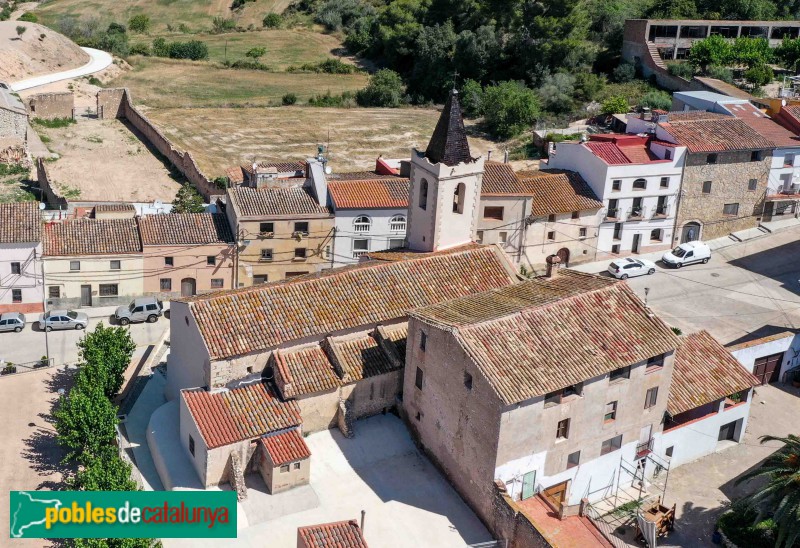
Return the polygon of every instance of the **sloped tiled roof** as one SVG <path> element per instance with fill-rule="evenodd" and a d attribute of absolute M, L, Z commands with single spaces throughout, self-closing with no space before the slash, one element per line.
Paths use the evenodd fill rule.
<path fill-rule="evenodd" d="M 280 344 L 305 337 L 321 335 L 405 317 L 412 309 L 514 283 L 509 264 L 500 251 L 491 246 L 471 246 L 466 249 L 393 261 L 370 261 L 309 276 L 246 288 L 228 290 L 185 299 L 198 324 L 199 330 L 212 359 L 234 356 L 272 348 Z"/>
<path fill-rule="evenodd" d="M 481 195 L 487 195 L 524 194 L 519 187 L 519 182 L 513 169 L 510 164 L 491 161 L 487 161 L 484 165 L 484 172 L 482 182 Z"/>
<path fill-rule="evenodd" d="M 676 353 L 674 364 L 674 370 L 669 394 L 667 410 L 672 416 L 682 413 L 759 384 L 759 380 L 750 373 L 718 342 L 706 330 L 684 337 Z"/>
<path fill-rule="evenodd" d="M 341 385 L 341 381 L 335 372 L 332 364 L 319 344 L 313 344 L 294 348 L 276 350 L 273 354 L 281 376 L 286 384 L 283 393 L 285 397 L 290 398 L 306 394 L 330 390 Z"/>
<path fill-rule="evenodd" d="M 721 118 L 690 121 L 672 122 L 660 125 L 680 144 L 686 146 L 689 151 L 693 153 L 766 149 L 773 148 L 772 142 L 761 135 L 740 119 L 730 116 L 725 116 Z"/>
<path fill-rule="evenodd" d="M 449 95 L 426 150 L 425 155 L 431 163 L 442 163 L 448 166 L 455 166 L 461 163 L 468 163 L 473 161 L 470 151 L 457 92 L 453 90 Z"/>
<path fill-rule="evenodd" d="M 300 425 L 302 421 L 297 403 L 293 401 L 283 402 L 268 391 L 264 384 L 259 383 L 240 388 L 219 392 L 211 392 L 201 389 L 182 390 L 181 394 L 208 448 L 214 448 L 249 439 L 260 437 L 267 433 Z"/>
<path fill-rule="evenodd" d="M 408 333 L 408 323 L 403 323 L 393 326 L 381 326 L 379 329 L 385 333 L 387 339 L 393 343 L 397 352 L 398 356 L 403 363 L 405 363 L 407 337 Z"/>
<path fill-rule="evenodd" d="M 40 242 L 42 238 L 42 224 L 41 215 L 36 202 L 22 202 L 20 203 L 0 203 L 0 243 L 31 243 Z"/>
<path fill-rule="evenodd" d="M 319 205 L 313 195 L 304 187 L 299 186 L 289 187 L 274 187 L 258 189 L 250 187 L 244 187 L 240 186 L 229 189 L 230 198 L 238 207 L 241 215 L 246 217 L 255 216 L 271 217 L 270 216 L 317 214 L 325 215 L 330 213 L 328 207 Z"/>
<path fill-rule="evenodd" d="M 364 209 L 387 208 L 407 208 L 409 195 L 409 179 L 398 177 L 386 177 L 378 179 L 356 180 L 333 180 L 328 182 L 328 190 L 337 209 Z"/>
<path fill-rule="evenodd" d="M 71 220 L 58 223 L 49 223 L 45 225 L 43 244 L 43 254 L 49 256 L 117 255 L 141 253 L 142 247 L 136 220 L 132 218 L 124 219 L 83 219 Z"/>
<path fill-rule="evenodd" d="M 398 175 L 381 173 L 374 171 L 355 171 L 353 172 L 336 172 L 326 175 L 326 179 L 328 182 L 337 181 L 347 181 L 368 180 L 389 179 L 389 180 L 398 178 Z"/>
<path fill-rule="evenodd" d="M 395 371 L 402 367 L 402 363 L 393 363 L 380 346 L 373 334 L 354 337 L 346 337 L 330 339 L 329 343 L 340 361 L 340 365 L 347 379 L 351 382 Z"/>
<path fill-rule="evenodd" d="M 198 213 L 169 214 L 147 215 L 138 219 L 143 245 L 192 245 L 233 243 L 234 238 L 225 214 Z"/>
<path fill-rule="evenodd" d="M 259 168 L 274 168 L 277 173 L 287 173 L 292 172 L 305 171 L 307 165 L 305 161 L 280 161 L 272 162 L 267 161 L 263 162 L 258 162 L 257 164 Z M 255 173 L 251 164 L 240 166 L 241 170 L 245 171 L 250 174 Z"/>
<path fill-rule="evenodd" d="M 297 428 L 284 432 L 260 438 L 261 445 L 266 450 L 275 466 L 279 466 L 287 463 L 299 461 L 310 457 L 311 452 Z"/>
<path fill-rule="evenodd" d="M 302 527 L 298 528 L 298 535 L 308 548 L 369 548 L 356 521 L 351 520 L 332 523 Z"/>
<path fill-rule="evenodd" d="M 726 108 L 735 116 L 740 119 L 754 130 L 760 135 L 772 142 L 777 147 L 800 147 L 800 137 L 788 130 L 750 103 L 744 103 L 742 104 L 726 105 Z"/>
<path fill-rule="evenodd" d="M 721 113 L 699 110 L 691 110 L 689 111 L 673 111 L 667 113 L 669 123 L 670 122 L 693 121 L 707 120 L 729 119 L 729 115 Z"/>
<path fill-rule="evenodd" d="M 775 118 L 779 123 L 794 133 L 800 133 L 800 104 L 790 104 L 782 107 Z"/>
<path fill-rule="evenodd" d="M 135 213 L 135 205 L 128 203 L 113 203 L 111 204 L 98 204 L 94 206 L 95 213 L 116 213 L 118 212 Z"/>
<path fill-rule="evenodd" d="M 608 165 L 646 164 L 656 162 L 664 162 L 649 149 L 649 138 L 636 135 L 596 134 L 591 136 L 589 141 L 582 144 L 587 148 L 597 157 Z"/>
<path fill-rule="evenodd" d="M 595 276 L 566 271 L 551 279 L 540 278 L 502 289 L 495 290 L 416 311 L 412 316 L 454 332 L 455 338 L 473 360 L 503 402 L 508 405 L 548 393 L 675 349 L 680 342 L 671 329 L 658 318 L 650 315 L 633 291 L 625 284 Z"/>
<path fill-rule="evenodd" d="M 549 170 L 551 171 L 544 171 L 519 172 L 517 175 L 521 184 L 533 195 L 531 215 L 539 216 L 585 210 L 600 209 L 603 205 L 583 178 L 577 172 Z"/>

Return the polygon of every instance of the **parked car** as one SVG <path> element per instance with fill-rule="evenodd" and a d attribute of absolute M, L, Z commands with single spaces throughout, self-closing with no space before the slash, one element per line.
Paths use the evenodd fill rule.
<path fill-rule="evenodd" d="M 115 314 L 115 318 L 119 324 L 124 326 L 134 322 L 141 322 L 146 321 L 150 323 L 157 321 L 159 317 L 163 315 L 163 303 L 154 297 L 143 297 L 135 299 L 129 306 L 121 306 L 116 309 Z"/>
<path fill-rule="evenodd" d="M 623 258 L 613 261 L 608 268 L 609 273 L 616 278 L 623 280 L 632 277 L 655 274 L 656 266 L 654 262 L 644 259 Z"/>
<path fill-rule="evenodd" d="M 72 329 L 80 330 L 85 329 L 88 325 L 88 317 L 85 313 L 65 310 L 55 310 L 46 312 L 39 317 L 39 327 L 46 331 Z"/>
<path fill-rule="evenodd" d="M 667 252 L 663 255 L 662 260 L 666 265 L 672 266 L 679 268 L 685 265 L 702 262 L 706 263 L 710 260 L 711 254 L 711 250 L 708 245 L 700 241 L 694 241 L 681 244 L 672 250 Z"/>
<path fill-rule="evenodd" d="M 8 313 L 3 313 L 0 317 L 0 332 L 10 331 L 19 332 L 24 328 L 26 319 L 23 314 L 15 312 Z"/>

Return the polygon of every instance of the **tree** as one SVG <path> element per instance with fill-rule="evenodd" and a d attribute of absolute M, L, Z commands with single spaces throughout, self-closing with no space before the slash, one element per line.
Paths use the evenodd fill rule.
<path fill-rule="evenodd" d="M 761 38 L 739 37 L 734 42 L 732 49 L 732 59 L 737 63 L 746 65 L 751 68 L 757 65 L 763 65 L 768 63 L 772 60 L 773 52 L 766 38 Z"/>
<path fill-rule="evenodd" d="M 97 386 L 102 388 L 106 397 L 110 398 L 118 393 L 124 381 L 124 374 L 130 364 L 132 356 L 136 346 L 128 330 L 122 327 L 105 327 L 102 322 L 91 332 L 86 334 L 77 344 L 85 373 L 84 377 Z"/>
<path fill-rule="evenodd" d="M 101 388 L 87 383 L 82 386 L 72 388 L 67 395 L 61 397 L 58 408 L 53 412 L 59 445 L 67 451 L 64 462 L 74 462 L 84 460 L 99 454 L 102 449 L 113 444 L 116 440 L 116 409 L 105 395 Z"/>
<path fill-rule="evenodd" d="M 128 22 L 128 28 L 133 32 L 142 34 L 147 33 L 151 26 L 151 22 L 149 16 L 145 14 L 138 14 L 131 17 Z"/>
<path fill-rule="evenodd" d="M 460 102 L 464 114 L 468 117 L 477 117 L 482 115 L 483 89 L 481 85 L 474 80 L 468 79 L 463 83 L 460 95 Z"/>
<path fill-rule="evenodd" d="M 654 109 L 669 111 L 671 108 L 672 102 L 672 98 L 669 93 L 657 90 L 653 90 L 648 92 L 641 98 L 640 105 Z"/>
<path fill-rule="evenodd" d="M 495 85 L 487 86 L 484 91 L 483 111 L 486 124 L 490 132 L 496 137 L 505 139 L 515 136 L 529 128 L 540 114 L 540 106 L 539 99 L 535 92 L 520 82 L 506 81 Z"/>
<path fill-rule="evenodd" d="M 784 444 L 782 448 L 773 453 L 758 467 L 746 473 L 735 481 L 736 485 L 758 478 L 765 478 L 767 483 L 745 499 L 757 507 L 760 519 L 767 512 L 774 513 L 772 517 L 777 525 L 778 534 L 775 545 L 790 548 L 800 540 L 800 437 L 791 434 L 787 437 L 763 436 L 759 439 L 761 443 L 776 441 Z"/>
<path fill-rule="evenodd" d="M 198 193 L 191 184 L 187 183 L 181 187 L 172 203 L 173 206 L 172 213 L 200 213 L 205 211 L 205 208 L 202 197 Z"/>
<path fill-rule="evenodd" d="M 538 92 L 542 105 L 546 110 L 557 113 L 562 112 L 569 112 L 573 107 L 573 101 L 575 82 L 575 77 L 569 74 L 563 73 L 557 73 L 546 77 Z"/>
<path fill-rule="evenodd" d="M 798 61 L 800 61 L 800 39 L 793 39 L 785 37 L 780 45 L 774 52 L 776 56 L 782 63 L 785 68 L 792 70 L 796 73 L 798 69 Z"/>
<path fill-rule="evenodd" d="M 20 26 L 16 26 L 16 32 L 19 38 L 20 37 L 25 33 L 26 29 L 27 30 L 25 26 L 19 25 Z"/>
<path fill-rule="evenodd" d="M 729 42 L 719 35 L 713 35 L 709 37 L 693 43 L 689 53 L 689 59 L 692 65 L 699 67 L 705 73 L 710 65 L 716 65 L 726 66 L 732 60 L 732 48 Z"/>
<path fill-rule="evenodd" d="M 415 48 L 416 52 L 414 63 L 408 80 L 410 95 L 442 102 L 454 85 L 453 76 L 454 65 L 453 61 L 457 38 L 452 22 L 448 20 L 445 24 L 428 27 L 423 27 L 418 35 Z"/>
<path fill-rule="evenodd" d="M 656 0 L 648 13 L 648 18 L 663 19 L 694 19 L 698 18 L 698 11 L 694 0 Z"/>
<path fill-rule="evenodd" d="M 68 486 L 73 490 L 96 491 L 133 491 L 138 490 L 138 486 L 131 478 L 131 466 L 119 457 L 116 447 L 108 446 L 100 451 L 99 455 L 94 455 L 86 459 L 85 463 L 72 478 L 67 481 Z"/>
<path fill-rule="evenodd" d="M 268 13 L 263 17 L 262 23 L 265 28 L 280 28 L 282 21 L 281 15 L 276 13 Z"/>
<path fill-rule="evenodd" d="M 726 67 L 714 66 L 710 66 L 707 71 L 707 75 L 712 78 L 718 79 L 728 83 L 733 83 L 733 73 L 730 69 Z"/>
<path fill-rule="evenodd" d="M 265 47 L 254 47 L 247 51 L 245 55 L 250 58 L 257 59 L 265 55 L 267 51 Z"/>
<path fill-rule="evenodd" d="M 404 102 L 405 88 L 399 74 L 389 69 L 381 69 L 371 76 L 368 85 L 356 93 L 356 100 L 358 104 L 362 106 L 381 107 L 398 107 Z"/>
<path fill-rule="evenodd" d="M 758 64 L 748 69 L 744 74 L 745 79 L 754 86 L 759 87 L 769 84 L 774 80 L 774 74 L 772 68 L 765 64 Z"/>
<path fill-rule="evenodd" d="M 622 96 L 613 96 L 603 101 L 601 108 L 601 112 L 607 115 L 628 113 L 630 109 L 627 99 Z"/>
<path fill-rule="evenodd" d="M 633 81 L 636 77 L 636 72 L 635 67 L 632 63 L 626 62 L 622 62 L 612 71 L 612 81 L 620 83 L 625 83 Z"/>

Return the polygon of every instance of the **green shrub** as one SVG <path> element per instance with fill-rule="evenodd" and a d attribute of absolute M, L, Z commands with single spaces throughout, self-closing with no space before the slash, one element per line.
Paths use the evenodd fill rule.
<path fill-rule="evenodd" d="M 733 83 L 733 73 L 729 68 L 720 66 L 710 66 L 707 71 L 707 75 L 712 78 L 718 79 L 731 84 Z"/>
<path fill-rule="evenodd" d="M 135 44 L 130 47 L 129 51 L 130 55 L 136 55 L 149 56 L 151 53 L 150 48 L 147 44 L 139 43 L 140 44 Z"/>
<path fill-rule="evenodd" d="M 339 59 L 334 58 L 330 58 L 316 63 L 308 63 L 298 66 L 292 66 L 288 67 L 287 72 L 309 72 L 335 74 L 354 74 L 360 70 L 355 66 L 344 62 Z"/>
<path fill-rule="evenodd" d="M 280 14 L 274 13 L 268 13 L 263 17 L 262 23 L 265 28 L 280 28 L 282 24 L 282 18 Z"/>
<path fill-rule="evenodd" d="M 668 111 L 671 109 L 672 102 L 672 98 L 670 94 L 666 92 L 657 90 L 654 90 L 647 93 L 641 98 L 640 103 L 641 106 L 648 107 L 652 109 L 656 109 Z"/>
<path fill-rule="evenodd" d="M 770 83 L 774 80 L 774 74 L 772 68 L 765 64 L 757 64 L 745 71 L 744 76 L 745 80 L 757 87 L 761 87 Z"/>
<path fill-rule="evenodd" d="M 38 18 L 35 14 L 30 12 L 26 12 L 17 19 L 20 21 L 29 22 L 33 23 L 37 23 L 38 22 Z"/>
<path fill-rule="evenodd" d="M 255 2 L 255 0 L 233 0 L 232 4 L 231 5 L 231 9 L 234 10 L 242 8 L 248 2 Z"/>
<path fill-rule="evenodd" d="M 775 548 L 775 524 L 771 518 L 756 523 L 758 514 L 755 510 L 743 504 L 734 503 L 729 511 L 724 513 L 718 520 L 718 526 L 731 542 L 739 546 L 751 548 Z"/>
<path fill-rule="evenodd" d="M 269 71 L 270 69 L 267 65 L 253 59 L 241 59 L 233 61 L 224 61 L 222 64 L 228 68 L 250 70 L 258 70 Z"/>
<path fill-rule="evenodd" d="M 340 95 L 332 95 L 329 89 L 324 95 L 317 94 L 311 97 L 308 102 L 309 106 L 325 107 L 348 108 L 354 106 L 355 102 L 352 92 L 344 92 Z"/>
<path fill-rule="evenodd" d="M 230 18 L 218 17 L 214 17 L 212 21 L 212 33 L 222 33 L 236 29 L 236 24 L 234 19 Z"/>
<path fill-rule="evenodd" d="M 286 93 L 282 98 L 282 104 L 286 106 L 294 105 L 297 101 L 297 97 L 295 93 Z"/>
<path fill-rule="evenodd" d="M 23 166 L 16 164 L 10 164 L 0 163 L 0 176 L 17 175 L 24 174 L 28 173 L 29 170 Z"/>
<path fill-rule="evenodd" d="M 476 81 L 471 79 L 467 79 L 462 86 L 460 93 L 460 101 L 464 114 L 468 117 L 474 118 L 482 115 L 483 87 Z"/>
<path fill-rule="evenodd" d="M 629 82 L 635 79 L 636 75 L 635 67 L 632 63 L 626 62 L 621 62 L 612 72 L 612 80 L 619 83 L 624 83 Z"/>
<path fill-rule="evenodd" d="M 201 41 L 195 40 L 184 42 L 167 42 L 162 36 L 153 40 L 152 51 L 153 55 L 159 57 L 167 57 L 175 59 L 184 59 L 197 60 L 208 59 L 208 45 Z"/>
<path fill-rule="evenodd" d="M 268 50 L 264 47 L 254 47 L 246 52 L 245 56 L 253 59 L 257 59 L 265 55 Z"/>
<path fill-rule="evenodd" d="M 38 118 L 34 118 L 32 122 L 37 125 L 48 128 L 63 128 L 76 123 L 75 119 L 69 118 L 59 118 L 51 119 L 47 120 Z"/>
<path fill-rule="evenodd" d="M 390 107 L 394 108 L 400 106 L 405 100 L 405 87 L 399 74 L 389 69 L 381 69 L 371 76 L 368 85 L 356 93 L 356 101 L 360 106 L 371 107 Z"/>
<path fill-rule="evenodd" d="M 20 26 L 16 26 L 16 32 L 19 37 L 20 37 L 26 32 L 27 28 L 24 26 L 18 25 Z"/>
<path fill-rule="evenodd" d="M 145 14 L 137 14 L 130 18 L 128 22 L 128 26 L 131 31 L 137 33 L 147 33 L 150 28 L 151 24 L 149 16 Z"/>
<path fill-rule="evenodd" d="M 540 114 L 540 108 L 539 99 L 535 92 L 520 82 L 508 81 L 488 86 L 484 89 L 483 104 L 484 119 L 491 134 L 500 139 L 506 139 L 517 135 L 530 128 Z"/>
<path fill-rule="evenodd" d="M 102 81 L 101 81 L 97 78 L 93 76 L 92 76 L 88 78 L 88 83 L 92 85 L 99 86 L 103 86 Z"/>
<path fill-rule="evenodd" d="M 680 77 L 689 80 L 694 76 L 695 70 L 693 66 L 689 63 L 685 62 L 672 62 L 667 64 L 668 72 L 674 76 Z"/>
<path fill-rule="evenodd" d="M 620 96 L 614 96 L 607 99 L 602 103 L 601 110 L 602 113 L 607 115 L 612 114 L 621 114 L 628 113 L 630 109 L 627 98 Z"/>

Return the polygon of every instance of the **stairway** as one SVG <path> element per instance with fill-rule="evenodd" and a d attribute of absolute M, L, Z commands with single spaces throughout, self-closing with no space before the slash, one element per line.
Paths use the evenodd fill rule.
<path fill-rule="evenodd" d="M 664 70 L 667 70 L 666 64 L 662 59 L 657 47 L 653 42 L 648 41 L 647 46 L 652 60 L 654 65 Z"/>

